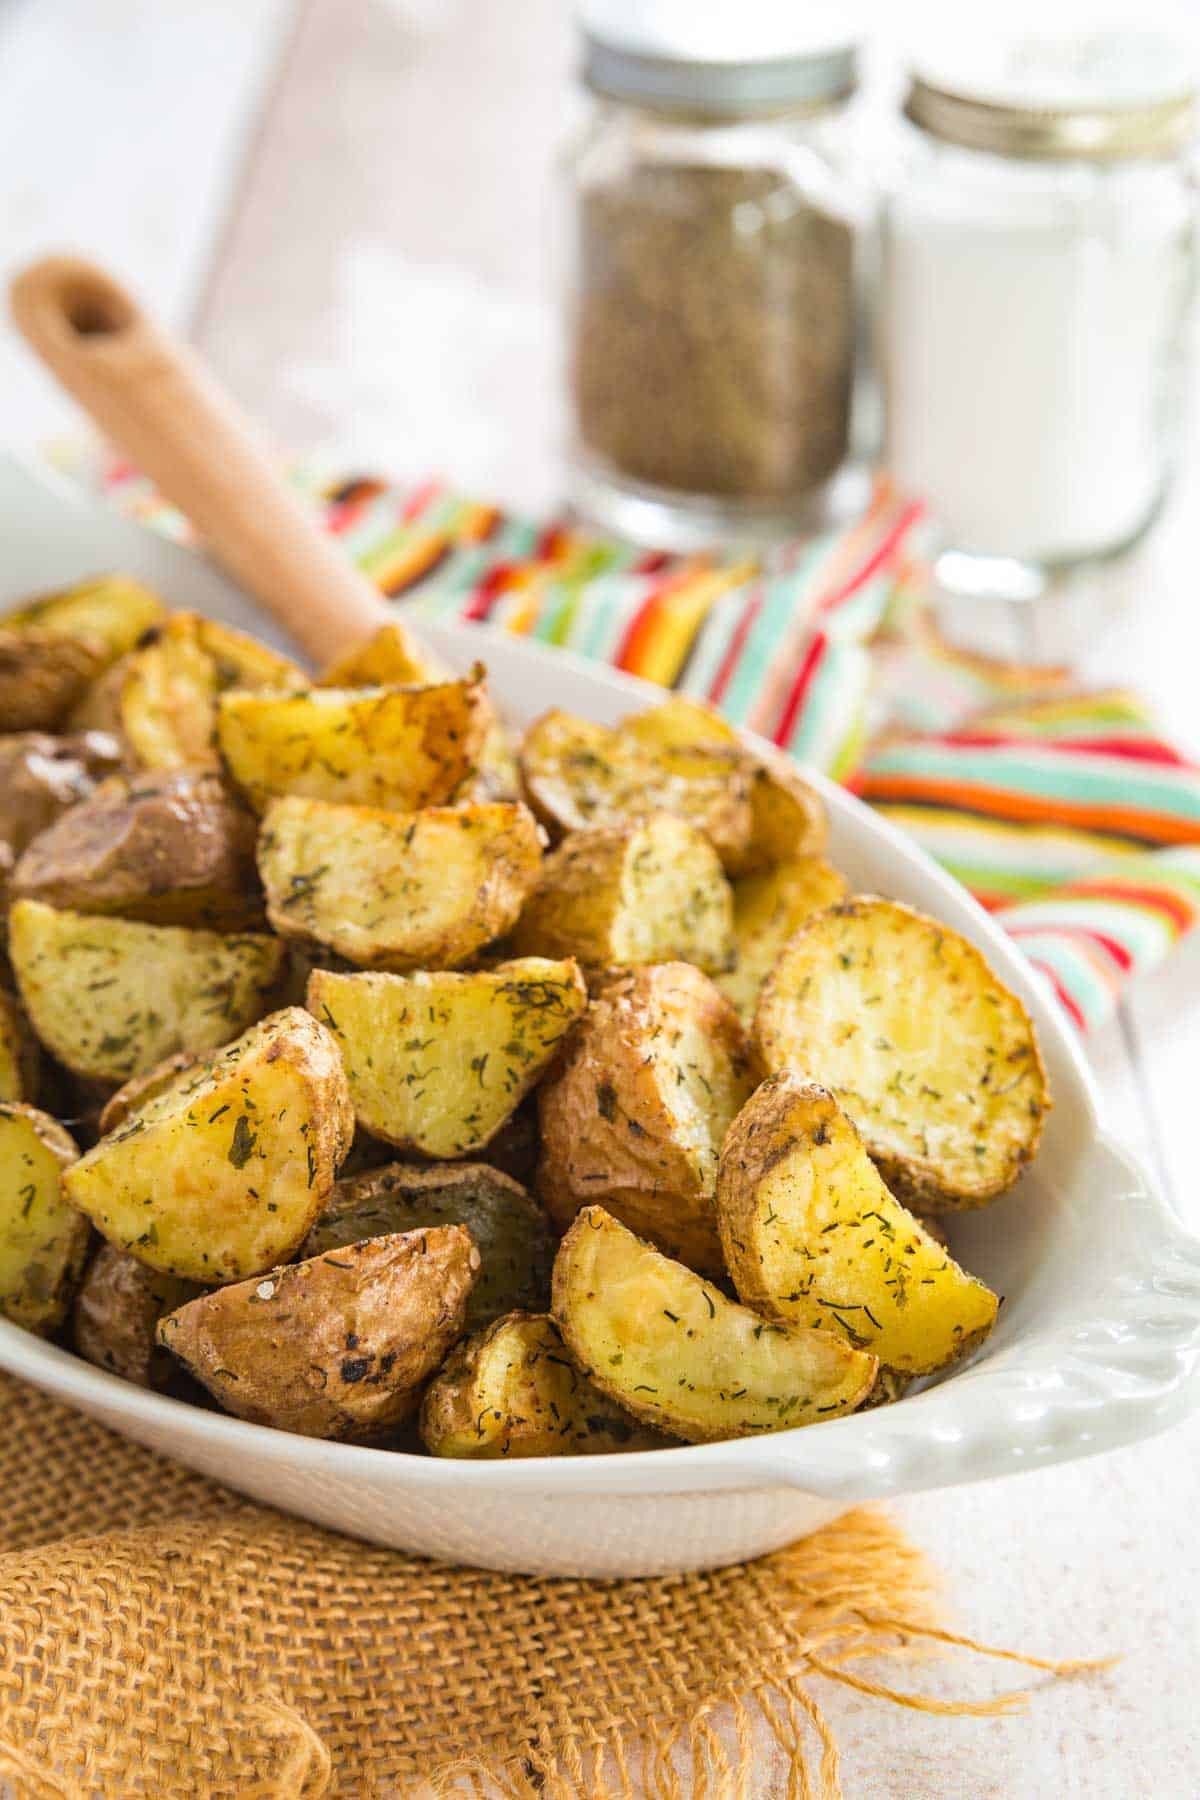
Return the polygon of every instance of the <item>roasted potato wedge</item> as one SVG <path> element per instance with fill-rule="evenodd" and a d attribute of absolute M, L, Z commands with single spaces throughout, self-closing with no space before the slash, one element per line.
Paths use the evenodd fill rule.
<path fill-rule="evenodd" d="M 637 1423 L 577 1371 L 550 1316 L 513 1311 L 457 1347 L 427 1389 L 420 1412 L 422 1442 L 435 1455 L 469 1460 L 608 1453 L 661 1447 L 669 1440 Z"/>
<path fill-rule="evenodd" d="M 115 772 L 120 763 L 120 746 L 112 736 L 102 733 L 86 733 L 71 737 L 54 737 L 40 733 L 25 733 L 0 739 L 0 839 L 10 845 L 15 861 L 34 838 L 49 827 L 64 811 L 91 796 L 97 781 Z"/>
<path fill-rule="evenodd" d="M 206 1059 L 189 1051 L 181 1051 L 167 1057 L 150 1069 L 132 1076 L 105 1099 L 97 1120 L 99 1135 L 106 1136 L 115 1131 L 131 1116 L 159 1094 L 176 1085 L 184 1072 L 201 1071 Z"/>
<path fill-rule="evenodd" d="M 571 833 L 544 861 L 536 887 L 525 904 L 512 938 L 515 953 L 573 957 L 592 970 L 685 960 L 709 972 L 728 968 L 732 957 L 732 894 L 715 851 L 705 836 L 672 814 L 659 813 L 640 821 Z"/>
<path fill-rule="evenodd" d="M 40 1059 L 37 1041 L 17 999 L 6 988 L 0 988 L 0 1102 L 30 1103 L 37 1095 Z"/>
<path fill-rule="evenodd" d="M 27 847 L 13 875 L 12 895 L 88 914 L 114 913 L 150 923 L 188 925 L 237 931 L 261 922 L 262 908 L 255 868 L 256 823 L 212 771 L 194 769 L 156 772 L 112 779 L 62 816 Z"/>
<path fill-rule="evenodd" d="M 301 1249 L 304 1256 L 313 1256 L 370 1238 L 448 1224 L 466 1225 L 481 1255 L 481 1270 L 467 1308 L 467 1330 L 478 1331 L 501 1315 L 517 1309 L 538 1309 L 547 1306 L 555 1240 L 544 1212 L 522 1186 L 498 1170 L 485 1164 L 419 1165 L 394 1163 L 339 1182 Z"/>
<path fill-rule="evenodd" d="M 47 1114 L 22 1104 L 0 1104 L 0 1315 L 36 1333 L 49 1334 L 61 1324 L 83 1270 L 91 1229 L 63 1194 L 62 1177 L 78 1156 L 78 1148 L 65 1130 Z"/>
<path fill-rule="evenodd" d="M 264 815 L 258 846 L 258 866 L 266 892 L 269 921 L 283 936 L 326 946 L 358 966 L 395 972 L 460 966 L 491 940 L 509 931 L 539 873 L 542 833 L 524 805 L 492 804 L 432 808 L 409 813 L 290 796 L 270 802 Z"/>
<path fill-rule="evenodd" d="M 641 818 L 652 812 L 667 812 L 685 820 L 709 838 L 727 870 L 746 853 L 752 831 L 751 766 L 739 747 L 720 743 L 644 742 L 631 734 L 629 723 L 612 731 L 559 711 L 551 711 L 527 731 L 519 755 L 521 777 L 532 807 L 556 835 Z"/>
<path fill-rule="evenodd" d="M 353 1135 L 353 1120 L 340 1056 L 331 1035 L 301 1008 L 289 1008 L 262 1021 L 208 1062 L 184 1071 L 99 1143 L 70 1171 L 69 1200 L 92 1219 L 104 1236 L 155 1269 L 207 1285 L 244 1279 L 295 1253 L 326 1202 Z"/>
<path fill-rule="evenodd" d="M 987 1336 L 995 1321 L 999 1300 L 984 1284 L 961 1269 L 886 1188 L 852 1124 L 829 1091 L 786 1071 L 768 1078 L 743 1107 L 725 1139 L 717 1191 L 717 1210 L 726 1263 L 740 1298 L 767 1317 L 828 1332 L 908 1375 L 928 1374 L 959 1359 Z"/>
<path fill-rule="evenodd" d="M 846 893 L 846 880 L 820 857 L 812 856 L 781 862 L 763 874 L 742 877 L 733 883 L 733 933 L 735 944 L 735 962 L 730 972 L 716 976 L 718 986 L 734 1004 L 746 1026 L 751 1026 L 762 986 L 788 940 L 811 916 L 838 902 Z"/>
<path fill-rule="evenodd" d="M 278 939 L 260 934 L 229 935 L 55 909 L 34 900 L 19 899 L 9 914 L 9 950 L 23 1005 L 40 1040 L 70 1071 L 117 1084 L 181 1049 L 200 1053 L 225 1041 L 260 1015 L 283 962 L 283 946 Z"/>
<path fill-rule="evenodd" d="M 198 1285 L 154 1270 L 114 1244 L 103 1243 L 89 1266 L 75 1300 L 72 1323 L 75 1348 L 83 1358 L 144 1388 L 166 1387 L 177 1365 L 157 1341 L 156 1330 L 159 1319 L 199 1295 Z"/>
<path fill-rule="evenodd" d="M 315 970 L 309 980 L 308 1007 L 335 1034 L 341 1046 L 357 1118 L 366 1131 L 401 1148 L 437 1158 L 463 1158 L 483 1149 L 541 1077 L 566 1033 L 583 1012 L 586 1001 L 584 982 L 575 964 L 528 957 L 474 973 L 423 972 L 408 976 Z"/>
<path fill-rule="evenodd" d="M 866 896 L 819 914 L 795 935 L 778 960 L 760 998 L 754 1031 L 768 1070 L 791 1069 L 827 1084 L 854 1122 L 891 1191 L 920 1211 L 938 1212 L 982 1205 L 1007 1189 L 1036 1151 L 1050 1097 L 1034 1026 L 1022 1002 L 998 981 L 977 949 L 952 930 L 896 902 Z"/>
<path fill-rule="evenodd" d="M 293 794 L 330 801 L 411 811 L 445 802 L 476 766 L 489 718 L 481 668 L 466 679 L 420 687 L 320 688 L 288 696 L 235 692 L 223 695 L 219 701 L 217 734 L 222 756 L 234 781 L 260 813 L 272 797 Z"/>
<path fill-rule="evenodd" d="M 693 1443 L 800 1426 L 854 1410 L 871 1391 L 878 1367 L 876 1358 L 837 1339 L 833 1333 L 777 1324 L 728 1299 L 720 1289 L 644 1242 L 599 1206 L 582 1210 L 560 1245 L 554 1266 L 552 1314 L 580 1371 L 634 1417 Z"/>
<path fill-rule="evenodd" d="M 161 1320 L 158 1338 L 238 1418 L 320 1438 L 369 1439 L 391 1429 L 416 1412 L 422 1388 L 463 1330 L 466 1304 L 479 1267 L 479 1254 L 464 1227 L 448 1226 L 369 1240 L 294 1264 L 200 1297 Z"/>
<path fill-rule="evenodd" d="M 397 619 L 383 625 L 368 640 L 353 647 L 326 667 L 318 679 L 317 686 L 325 688 L 387 687 L 432 684 L 453 680 L 453 674 L 437 656 L 418 642 Z"/>
<path fill-rule="evenodd" d="M 53 730 L 67 718 L 106 664 L 102 646 L 92 642 L 49 635 L 43 631 L 0 629 L 0 734 Z"/>
<path fill-rule="evenodd" d="M 558 1227 L 564 1231 L 581 1207 L 598 1203 L 671 1255 L 709 1274 L 724 1272 L 715 1209 L 718 1155 L 726 1130 L 754 1087 L 755 1075 L 746 1037 L 730 1005 L 701 972 L 686 963 L 662 964 L 614 981 L 589 1005 L 587 1017 L 538 1095 L 542 1145 L 536 1189 Z"/>
<path fill-rule="evenodd" d="M 102 645 L 109 662 L 132 650 L 147 631 L 166 620 L 166 609 L 160 598 L 127 575 L 102 575 L 29 601 L 6 613 L 0 623 L 7 629 L 34 629 L 53 637 L 80 640 L 88 644 Z"/>

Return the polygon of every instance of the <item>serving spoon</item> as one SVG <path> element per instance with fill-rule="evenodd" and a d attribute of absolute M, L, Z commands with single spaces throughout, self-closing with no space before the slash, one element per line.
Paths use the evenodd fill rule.
<path fill-rule="evenodd" d="M 9 291 L 13 317 L 25 340 L 106 437 L 193 525 L 209 554 L 280 623 L 318 667 L 366 638 L 393 616 L 382 596 L 339 550 L 284 482 L 252 424 L 192 351 L 155 321 L 128 290 L 99 266 L 77 257 L 53 256 L 34 263 L 16 276 Z"/>

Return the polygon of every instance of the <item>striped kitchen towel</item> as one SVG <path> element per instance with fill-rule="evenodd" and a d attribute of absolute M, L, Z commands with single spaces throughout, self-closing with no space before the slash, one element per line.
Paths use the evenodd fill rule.
<path fill-rule="evenodd" d="M 919 557 L 920 509 L 881 483 L 862 519 L 840 533 L 770 551 L 759 561 L 648 553 L 596 537 L 565 522 L 534 522 L 431 482 L 405 491 L 372 477 L 338 478 L 302 465 L 291 476 L 347 550 L 406 615 L 485 624 L 577 652 L 700 699 L 843 782 L 911 833 L 1010 929 L 1081 1029 L 1105 1019 L 1127 980 L 1157 964 L 1200 916 L 1200 766 L 1163 741 L 1137 698 L 1124 692 L 1078 692 L 1069 672 L 999 663 L 958 651 L 940 638 L 923 590 Z M 127 465 L 84 470 L 130 512 L 182 539 L 188 528 Z"/>

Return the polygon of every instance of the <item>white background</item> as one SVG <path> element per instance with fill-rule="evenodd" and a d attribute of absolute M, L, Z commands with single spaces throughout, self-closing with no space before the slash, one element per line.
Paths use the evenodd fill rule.
<path fill-rule="evenodd" d="M 408 475 L 433 471 L 514 504 L 554 504 L 560 423 L 551 228 L 553 158 L 579 108 L 570 90 L 571 38 L 562 0 L 0 0 L 0 277 L 44 249 L 79 249 L 105 260 L 178 328 L 189 331 L 241 399 L 290 450 L 342 445 L 356 464 Z M 1023 1720 L 932 1720 L 832 1694 L 828 1703 L 845 1746 L 845 1791 L 856 1800 L 1003 1796 L 1005 1800 L 1189 1800 L 1200 1791 L 1200 1551 L 1200 1428 L 1128 1452 L 908 1506 L 904 1520 L 945 1571 L 948 1609 L 964 1630 L 1048 1654 L 1123 1653 L 1116 1675 L 1042 1692 Z M 1147 1159 L 1179 1207 L 1200 1223 L 1191 1131 L 1200 1069 L 1200 940 L 1145 984 L 1090 1047 L 1115 1130 Z M 1200 609 L 1198 481 L 1192 467 L 1147 554 L 1117 580 L 1121 619 L 1086 650 L 1088 672 L 1134 683 L 1153 698 L 1179 741 L 1199 748 Z M 76 421 L 0 324 L 0 437 L 23 445 L 76 429 Z M 757 1794 L 785 1791 L 765 1744 Z M 930 1672 L 929 1683 L 948 1693 L 955 1681 Z"/>

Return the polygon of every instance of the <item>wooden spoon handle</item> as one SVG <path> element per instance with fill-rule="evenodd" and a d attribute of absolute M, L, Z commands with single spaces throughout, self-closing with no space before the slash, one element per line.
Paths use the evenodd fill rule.
<path fill-rule="evenodd" d="M 82 260 L 54 256 L 19 273 L 11 288 L 12 315 L 27 341 L 104 433 L 194 525 L 206 547 L 240 585 L 263 604 L 317 663 L 325 662 L 369 635 L 390 616 L 379 592 L 340 554 L 280 478 L 250 424 L 195 356 L 148 317 L 130 294 L 102 270 Z"/>

